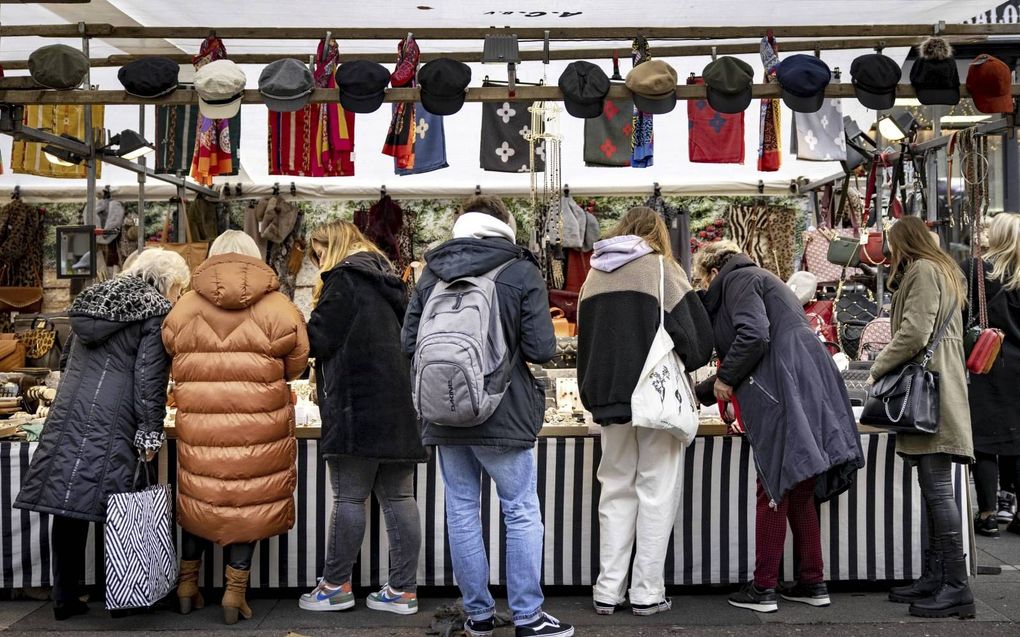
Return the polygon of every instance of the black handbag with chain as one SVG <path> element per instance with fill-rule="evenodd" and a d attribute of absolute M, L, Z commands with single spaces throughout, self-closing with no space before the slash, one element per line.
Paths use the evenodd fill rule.
<path fill-rule="evenodd" d="M 866 401 L 860 420 L 862 424 L 875 426 L 903 433 L 937 433 L 940 413 L 939 374 L 928 368 L 935 351 L 943 339 L 956 311 L 956 303 L 954 302 L 944 322 L 927 345 L 921 362 L 911 361 L 876 380 Z"/>
<path fill-rule="evenodd" d="M 838 293 L 834 308 L 836 321 L 841 347 L 846 355 L 852 359 L 857 359 L 859 352 L 861 337 L 866 326 L 878 316 L 878 305 L 867 288 L 862 285 L 842 286 Z"/>

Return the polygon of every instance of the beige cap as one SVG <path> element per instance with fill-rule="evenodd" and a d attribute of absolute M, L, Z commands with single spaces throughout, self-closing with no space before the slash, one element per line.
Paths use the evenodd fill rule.
<path fill-rule="evenodd" d="M 229 119 L 236 115 L 240 108 L 247 77 L 236 63 L 224 59 L 207 63 L 196 71 L 194 78 L 195 89 L 199 96 L 199 102 L 200 112 L 206 117 L 212 119 Z"/>
<path fill-rule="evenodd" d="M 676 90 L 678 78 L 676 70 L 666 62 L 659 60 L 650 60 L 639 64 L 628 73 L 626 80 L 626 87 L 632 92 L 635 105 L 643 112 L 653 114 L 663 114 L 668 113 L 674 109 L 677 101 Z"/>

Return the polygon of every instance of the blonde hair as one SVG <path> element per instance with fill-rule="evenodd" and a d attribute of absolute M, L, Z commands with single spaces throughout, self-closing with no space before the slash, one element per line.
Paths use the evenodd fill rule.
<path fill-rule="evenodd" d="M 721 270 L 732 256 L 743 253 L 740 246 L 734 242 L 729 240 L 706 243 L 698 250 L 694 266 L 694 275 L 697 280 L 705 279 L 713 269 Z"/>
<path fill-rule="evenodd" d="M 216 256 L 225 254 L 234 253 L 258 259 L 262 258 L 261 251 L 253 238 L 244 232 L 237 230 L 226 230 L 213 241 L 208 253 L 208 257 Z"/>
<path fill-rule="evenodd" d="M 935 238 L 924 221 L 918 217 L 909 216 L 901 219 L 892 225 L 888 233 L 888 241 L 891 255 L 890 288 L 896 289 L 903 275 L 911 264 L 921 259 L 929 261 L 943 277 L 943 283 L 955 296 L 959 308 L 963 307 L 966 297 L 966 290 L 960 269 L 950 256 L 940 248 Z"/>
<path fill-rule="evenodd" d="M 319 272 L 323 273 L 331 270 L 338 266 L 352 254 L 360 252 L 369 252 L 380 256 L 389 264 L 389 260 L 384 252 L 368 239 L 364 235 L 353 223 L 341 220 L 336 220 L 318 227 L 311 233 L 313 263 L 314 261 L 314 244 L 318 244 L 324 247 L 324 254 L 318 262 Z M 314 306 L 318 302 L 322 287 L 322 280 L 320 275 L 313 290 L 312 300 Z"/>
<path fill-rule="evenodd" d="M 175 285 L 180 285 L 182 289 L 190 283 L 191 273 L 187 263 L 180 255 L 172 251 L 151 246 L 136 254 L 135 258 L 131 260 L 120 276 L 136 276 L 155 288 L 161 294 L 166 296 Z"/>
<path fill-rule="evenodd" d="M 999 281 L 1006 290 L 1011 291 L 1020 289 L 1020 214 L 1003 212 L 996 215 L 992 220 L 988 230 L 988 249 L 984 257 L 992 264 L 992 270 L 989 276 L 992 280 Z"/>
<path fill-rule="evenodd" d="M 630 208 L 610 232 L 607 238 L 612 238 L 624 236 L 637 236 L 644 240 L 652 249 L 655 253 L 673 258 L 668 229 L 659 214 L 650 208 L 642 206 Z"/>

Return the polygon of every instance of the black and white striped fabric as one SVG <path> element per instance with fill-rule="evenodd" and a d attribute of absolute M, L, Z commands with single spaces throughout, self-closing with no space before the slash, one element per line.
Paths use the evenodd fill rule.
<path fill-rule="evenodd" d="M 174 543 L 171 485 L 167 484 L 151 486 L 136 492 L 114 494 L 109 498 L 104 532 L 105 572 L 105 598 L 107 610 L 150 607 L 167 595 L 177 584 L 178 564 Z"/>
<path fill-rule="evenodd" d="M 923 505 L 912 469 L 895 454 L 895 438 L 888 434 L 870 434 L 860 437 L 867 462 L 853 489 L 819 509 L 827 580 L 897 580 L 917 578 L 922 568 Z M 755 471 L 748 446 L 740 438 L 700 437 L 685 451 L 681 503 L 666 563 L 666 583 L 680 585 L 732 583 L 748 580 L 754 565 Z M 542 438 L 537 446 L 538 486 L 545 525 L 544 585 L 591 585 L 598 572 L 598 482 L 595 474 L 601 454 L 598 436 Z M 332 498 L 326 467 L 318 456 L 317 440 L 298 440 L 297 524 L 286 534 L 259 543 L 253 563 L 252 586 L 263 588 L 311 588 L 322 573 Z M 50 583 L 49 517 L 10 508 L 36 444 L 3 442 L 0 446 L 0 587 L 44 586 Z M 418 583 L 423 586 L 451 586 L 455 584 L 445 527 L 443 483 L 433 460 L 418 467 L 415 489 L 421 515 L 423 545 L 418 570 Z M 387 580 L 388 545 L 382 511 L 372 502 L 361 557 L 353 572 L 356 584 L 377 587 Z M 488 482 L 482 492 L 483 537 L 491 562 L 490 582 L 505 583 L 504 533 L 494 486 Z M 953 477 L 966 545 L 971 544 L 967 467 L 955 464 Z M 224 560 L 218 547 L 204 564 L 203 584 L 222 587 Z M 172 483 L 176 475 L 176 446 L 171 439 L 159 460 L 160 483 Z M 89 537 L 87 582 L 96 582 L 93 564 L 101 562 L 102 533 L 97 541 Z M 783 572 L 793 574 L 792 551 L 788 550 Z"/>

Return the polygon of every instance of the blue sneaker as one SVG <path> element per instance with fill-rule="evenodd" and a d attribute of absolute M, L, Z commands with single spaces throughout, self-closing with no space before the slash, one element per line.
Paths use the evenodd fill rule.
<path fill-rule="evenodd" d="M 418 605 L 416 593 L 396 591 L 387 584 L 385 584 L 380 591 L 370 594 L 366 601 L 368 608 L 375 610 L 390 612 L 403 615 L 409 615 L 418 613 Z"/>
<path fill-rule="evenodd" d="M 338 587 L 330 587 L 325 581 L 320 579 L 318 585 L 309 593 L 303 594 L 299 600 L 299 607 L 304 610 L 315 611 L 337 611 L 346 610 L 354 607 L 356 603 L 351 584 L 347 583 Z"/>

